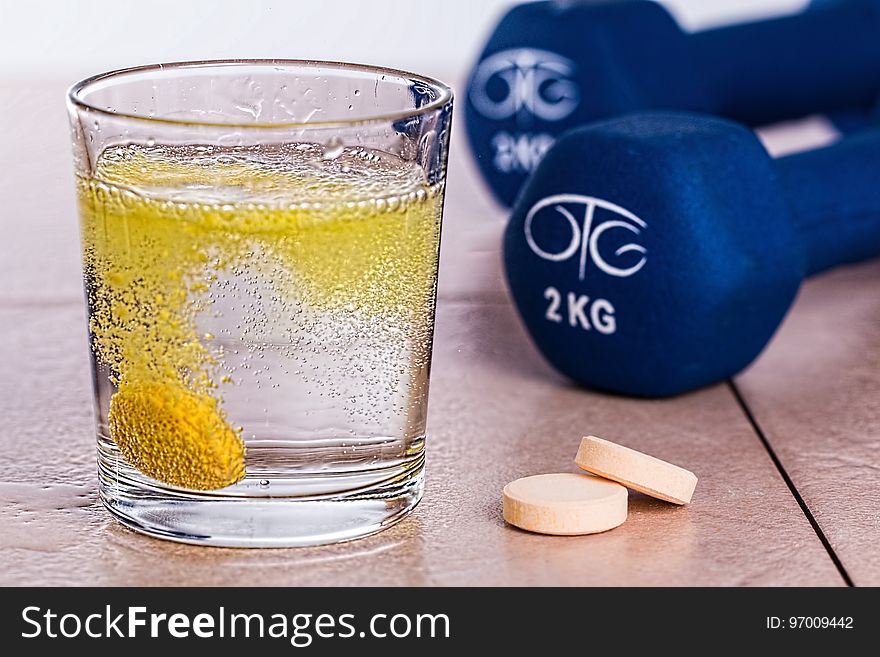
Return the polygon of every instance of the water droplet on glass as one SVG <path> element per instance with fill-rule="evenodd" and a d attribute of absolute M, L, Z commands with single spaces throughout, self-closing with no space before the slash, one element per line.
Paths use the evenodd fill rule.
<path fill-rule="evenodd" d="M 156 142 L 155 138 L 149 136 L 146 142 L 146 146 L 151 147 L 155 146 Z"/>
<path fill-rule="evenodd" d="M 354 96 L 359 96 L 361 92 L 360 91 L 359 89 L 355 89 L 353 93 L 354 93 Z"/>
<path fill-rule="evenodd" d="M 266 479 L 261 479 L 259 482 L 259 486 L 262 488 L 268 488 L 270 484 L 270 481 Z"/>

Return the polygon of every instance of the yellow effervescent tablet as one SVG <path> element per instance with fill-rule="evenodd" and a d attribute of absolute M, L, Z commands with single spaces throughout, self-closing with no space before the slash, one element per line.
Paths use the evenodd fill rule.
<path fill-rule="evenodd" d="M 675 504 L 685 504 L 690 503 L 698 478 L 690 471 L 648 455 L 594 436 L 588 436 L 583 438 L 575 459 L 576 464 L 581 468 L 591 473 L 620 483 L 632 489 Z"/>
<path fill-rule="evenodd" d="M 240 435 L 228 425 L 214 397 L 195 394 L 176 382 L 142 384 L 122 384 L 111 399 L 109 414 L 110 434 L 127 461 L 141 472 L 163 483 L 195 490 L 216 490 L 236 483 L 245 477 L 245 444 Z"/>
<path fill-rule="evenodd" d="M 606 531 L 622 524 L 627 519 L 627 490 L 619 484 L 586 474 L 560 473 L 538 475 L 521 478 L 506 485 L 503 490 L 503 517 L 510 524 L 529 531 L 557 535 L 576 535 L 596 533 Z"/>

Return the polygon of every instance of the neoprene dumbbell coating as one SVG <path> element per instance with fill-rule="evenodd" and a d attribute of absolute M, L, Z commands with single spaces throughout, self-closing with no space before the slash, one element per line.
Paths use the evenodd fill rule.
<path fill-rule="evenodd" d="M 628 112 L 651 109 L 683 109 L 716 114 L 754 125 L 842 109 L 869 112 L 880 90 L 880 4 L 875 0 L 834 0 L 823 2 L 798 15 L 687 34 L 661 5 L 647 0 L 584 2 L 534 2 L 516 6 L 505 15 L 490 38 L 470 79 L 465 104 L 467 132 L 481 171 L 498 201 L 508 206 L 555 137 L 573 127 Z"/>
<path fill-rule="evenodd" d="M 523 321 L 541 352 L 558 370 L 579 383 L 601 389 L 640 396 L 668 396 L 722 380 L 742 370 L 761 352 L 788 310 L 804 276 L 880 254 L 880 131 L 866 131 L 829 147 L 773 160 L 750 129 L 722 119 L 689 113 L 646 113 L 626 116 L 577 129 L 560 138 L 523 189 L 504 235 L 504 261 L 510 290 Z"/>

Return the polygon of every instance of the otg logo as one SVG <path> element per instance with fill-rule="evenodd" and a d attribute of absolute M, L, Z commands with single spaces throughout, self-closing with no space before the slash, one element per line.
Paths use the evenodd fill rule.
<path fill-rule="evenodd" d="M 617 266 L 610 263 L 608 258 L 601 253 L 600 237 L 609 231 L 622 230 L 638 235 L 647 227 L 646 222 L 624 208 L 608 201 L 595 197 L 573 194 L 560 194 L 547 197 L 534 204 L 525 218 L 524 227 L 525 238 L 531 250 L 542 259 L 557 262 L 566 261 L 578 254 L 579 260 L 579 280 L 584 280 L 588 261 L 592 262 L 598 269 L 610 276 L 621 277 L 631 276 L 643 268 L 647 260 L 647 249 L 642 245 L 631 242 L 618 247 L 611 256 L 619 259 L 627 253 L 633 252 L 641 255 L 637 262 L 628 266 Z M 558 221 L 563 218 L 568 224 L 571 232 L 570 242 L 562 250 L 549 251 L 539 245 L 535 238 L 534 229 L 537 222 Z M 614 217 L 594 222 L 596 207 L 613 213 Z M 584 212 L 578 219 L 571 210 Z"/>
<path fill-rule="evenodd" d="M 485 59 L 478 67 L 471 87 L 470 98 L 475 108 L 486 118 L 500 120 L 515 116 L 519 119 L 531 115 L 545 121 L 559 121 L 570 115 L 576 108 L 580 99 L 579 87 L 571 80 L 576 68 L 574 62 L 555 53 L 538 49 L 520 48 L 498 52 Z"/>

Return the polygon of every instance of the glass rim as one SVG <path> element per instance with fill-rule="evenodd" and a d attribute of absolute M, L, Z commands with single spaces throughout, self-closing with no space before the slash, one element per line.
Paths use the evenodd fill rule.
<path fill-rule="evenodd" d="M 196 60 L 151 64 L 117 69 L 93 75 L 74 83 L 67 91 L 67 100 L 73 106 L 106 116 L 155 124 L 233 129 L 302 129 L 366 125 L 391 122 L 417 117 L 446 106 L 454 99 L 454 92 L 450 86 L 433 78 L 403 70 L 387 67 L 325 60 L 245 58 L 241 59 Z M 142 114 L 112 110 L 87 102 L 81 95 L 98 82 L 131 75 L 172 70 L 236 66 L 300 66 L 306 68 L 319 68 L 324 67 L 371 74 L 377 76 L 392 76 L 403 79 L 409 78 L 429 86 L 438 93 L 438 97 L 423 106 L 391 112 L 377 112 L 350 119 L 338 119 L 322 121 L 277 121 L 246 123 L 188 119 L 184 120 L 146 116 Z"/>

